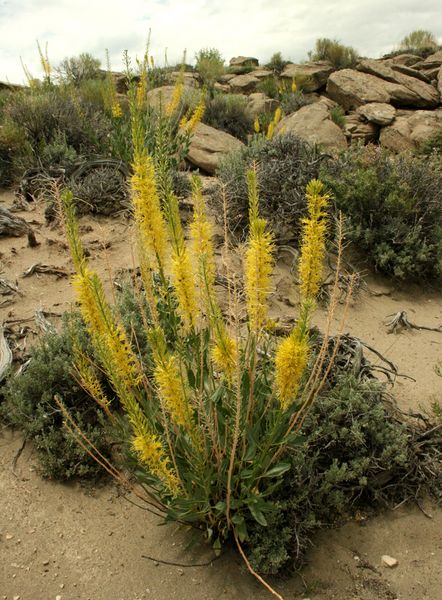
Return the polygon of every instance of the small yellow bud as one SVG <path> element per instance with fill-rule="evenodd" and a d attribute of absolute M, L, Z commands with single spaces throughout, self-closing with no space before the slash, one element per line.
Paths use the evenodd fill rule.
<path fill-rule="evenodd" d="M 270 140 L 273 138 L 274 130 L 274 123 L 272 120 L 269 125 L 267 131 L 266 137 L 269 141 Z"/>
<path fill-rule="evenodd" d="M 273 121 L 275 125 L 280 121 L 282 114 L 281 108 L 279 106 L 275 111 Z"/>
<path fill-rule="evenodd" d="M 291 89 L 292 93 L 295 93 L 297 90 L 297 85 L 295 79 L 292 80 Z"/>
<path fill-rule="evenodd" d="M 254 131 L 257 133 L 261 132 L 260 131 L 260 123 L 258 117 L 256 117 L 254 123 Z"/>

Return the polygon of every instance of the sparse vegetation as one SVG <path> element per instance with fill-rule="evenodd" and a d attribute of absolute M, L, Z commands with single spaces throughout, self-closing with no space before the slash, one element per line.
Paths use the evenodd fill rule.
<path fill-rule="evenodd" d="M 247 101 L 245 97 L 241 95 L 227 94 L 215 94 L 213 98 L 209 98 L 207 102 L 203 121 L 209 125 L 216 128 L 227 132 L 246 143 L 248 135 L 252 132 L 253 126 L 253 121 L 247 110 Z"/>
<path fill-rule="evenodd" d="M 315 49 L 309 53 L 310 60 L 317 61 L 328 61 L 337 69 L 351 68 L 355 66 L 358 60 L 358 52 L 353 47 L 343 45 L 337 39 L 320 38 L 316 40 Z"/>
<path fill-rule="evenodd" d="M 203 83 L 211 93 L 215 83 L 221 76 L 224 72 L 225 69 L 224 64 L 224 60 L 218 50 L 214 48 L 206 48 L 201 50 L 195 55 L 196 63 L 195 67 L 199 74 Z"/>
<path fill-rule="evenodd" d="M 421 51 L 432 49 L 436 50 L 438 47 L 438 43 L 436 38 L 434 34 L 427 30 L 415 30 L 409 34 L 404 37 L 400 42 L 399 47 L 403 52 L 416 50 Z"/>

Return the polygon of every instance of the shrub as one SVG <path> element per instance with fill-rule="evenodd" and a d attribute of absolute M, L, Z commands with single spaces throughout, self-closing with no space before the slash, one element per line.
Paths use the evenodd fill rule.
<path fill-rule="evenodd" d="M 21 171 L 22 163 L 26 163 L 30 158 L 32 150 L 23 131 L 13 121 L 6 121 L 0 128 L 0 186 L 5 187 L 12 184 L 19 175 Z"/>
<path fill-rule="evenodd" d="M 219 181 L 224 185 L 228 203 L 228 219 L 229 230 L 241 239 L 246 237 L 248 226 L 248 217 L 247 210 L 248 200 L 246 179 L 244 173 L 255 161 L 257 165 L 257 173 L 262 214 L 271 222 L 276 231 L 280 231 L 282 223 L 295 237 L 299 229 L 299 220 L 305 213 L 306 207 L 304 191 L 307 182 L 318 175 L 321 155 L 317 148 L 291 134 L 278 136 L 270 140 L 255 138 L 248 146 L 229 154 L 221 161 L 218 171 Z M 221 198 L 218 191 L 215 195 L 215 202 L 220 204 Z"/>
<path fill-rule="evenodd" d="M 400 279 L 417 279 L 434 278 L 442 275 L 442 166 L 439 157 L 422 158 L 405 155 L 394 156 L 381 149 L 356 147 L 344 152 L 338 159 L 329 161 L 323 170 L 322 176 L 334 194 L 336 208 L 343 211 L 346 218 L 347 237 L 356 243 L 377 270 Z"/>
<path fill-rule="evenodd" d="M 196 62 L 195 68 L 199 74 L 204 85 L 210 90 L 212 90 L 215 83 L 221 76 L 224 72 L 224 60 L 218 50 L 214 48 L 201 49 L 195 56 Z"/>
<path fill-rule="evenodd" d="M 333 40 L 326 38 L 320 38 L 316 40 L 315 49 L 309 53 L 309 58 L 314 61 L 320 61 L 322 60 L 330 62 L 336 69 L 351 68 L 355 66 L 358 60 L 358 52 L 352 47 L 343 45 L 337 40 Z"/>
<path fill-rule="evenodd" d="M 275 74 L 280 75 L 283 70 L 288 63 L 289 65 L 289 61 L 283 59 L 281 52 L 276 52 L 271 57 L 269 62 L 266 66 L 267 68 L 272 70 Z"/>
<path fill-rule="evenodd" d="M 330 116 L 332 121 L 341 128 L 345 128 L 345 113 L 344 109 L 340 106 L 339 105 L 331 108 L 329 112 L 330 112 Z"/>
<path fill-rule="evenodd" d="M 442 129 L 432 134 L 428 139 L 421 143 L 416 152 L 419 155 L 430 155 L 436 153 L 440 156 L 442 156 Z"/>
<path fill-rule="evenodd" d="M 76 420 L 79 426 L 105 456 L 109 456 L 109 449 L 103 430 L 99 407 L 91 402 L 88 394 L 75 379 L 72 368 L 73 352 L 71 330 L 73 328 L 84 352 L 90 356 L 94 355 L 83 322 L 77 313 L 66 313 L 60 333 L 48 333 L 43 336 L 37 345 L 31 349 L 31 361 L 23 373 L 17 376 L 11 374 L 3 390 L 4 401 L 0 406 L 0 415 L 8 425 L 21 429 L 28 438 L 32 440 L 36 450 L 42 474 L 47 477 L 63 480 L 79 477 L 96 477 L 101 474 L 100 467 L 81 447 L 63 425 L 63 416 L 54 399 L 55 393 L 60 395 Z"/>
<path fill-rule="evenodd" d="M 360 509 L 373 510 L 377 503 L 383 505 L 392 500 L 402 500 L 408 496 L 406 472 L 411 471 L 414 454 L 408 443 L 408 434 L 404 426 L 398 423 L 383 400 L 383 386 L 377 381 L 360 381 L 350 374 L 342 374 L 334 388 L 317 400 L 305 421 L 302 431 L 304 442 L 300 447 L 291 450 L 285 458 L 292 465 L 284 478 L 284 484 L 271 498 L 277 508 L 268 527 L 249 522 L 250 540 L 248 547 L 248 555 L 255 569 L 265 574 L 275 574 L 299 567 L 314 531 L 320 527 L 330 526 Z"/>
<path fill-rule="evenodd" d="M 253 120 L 247 110 L 247 100 L 244 96 L 231 94 L 224 94 L 218 93 L 212 98 L 207 101 L 203 121 L 207 124 L 215 128 L 225 131 L 241 140 L 246 143 L 248 135 L 252 132 L 253 124 Z"/>
<path fill-rule="evenodd" d="M 415 30 L 403 38 L 400 43 L 399 47 L 403 52 L 406 51 L 418 50 L 421 51 L 431 49 L 438 49 L 438 44 L 437 39 L 433 33 L 427 30 Z"/>
<path fill-rule="evenodd" d="M 79 86 L 82 82 L 101 78 L 100 69 L 101 64 L 100 60 L 87 53 L 83 53 L 76 57 L 71 57 L 63 59 L 55 70 L 58 74 L 60 80 L 70 85 Z"/>

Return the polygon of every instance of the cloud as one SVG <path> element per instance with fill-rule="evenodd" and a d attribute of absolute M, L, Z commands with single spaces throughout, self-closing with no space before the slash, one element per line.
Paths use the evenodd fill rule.
<path fill-rule="evenodd" d="M 34 75 L 41 75 L 36 43 L 37 38 L 42 45 L 48 42 L 50 60 L 54 65 L 65 57 L 89 51 L 104 62 L 105 48 L 109 49 L 113 68 L 120 69 L 122 52 L 125 48 L 132 54 L 142 55 L 149 28 L 152 30 L 152 53 L 161 61 L 167 48 L 169 63 L 179 62 L 186 47 L 188 61 L 192 61 L 196 52 L 203 47 L 217 47 L 226 59 L 239 54 L 253 55 L 265 62 L 275 50 L 293 60 L 304 60 L 318 37 L 336 38 L 358 49 L 363 55 L 378 56 L 391 49 L 410 31 L 420 28 L 430 30 L 442 41 L 442 26 L 439 0 L 426 0 L 418 4 L 413 0 L 374 0 L 364 3 L 347 0 L 318 0 L 314 2 L 303 0 L 253 1 L 223 0 L 194 0 L 186 3 L 181 0 L 49 0 L 0 0 L 0 80 L 23 81 L 23 75 L 20 65 L 20 55 Z"/>

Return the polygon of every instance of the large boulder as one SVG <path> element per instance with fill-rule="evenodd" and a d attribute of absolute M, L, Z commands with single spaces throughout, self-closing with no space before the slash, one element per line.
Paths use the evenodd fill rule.
<path fill-rule="evenodd" d="M 221 159 L 224 155 L 243 146 L 241 141 L 229 134 L 211 127 L 203 123 L 199 123 L 195 129 L 189 148 L 187 158 L 190 163 L 211 175 L 215 173 Z"/>
<path fill-rule="evenodd" d="M 438 109 L 433 111 L 400 111 L 392 124 L 382 129 L 379 140 L 382 146 L 396 152 L 400 152 L 406 150 L 411 150 L 415 148 L 420 144 L 428 139 L 433 133 L 442 130 L 442 109 Z"/>
<path fill-rule="evenodd" d="M 230 59 L 229 63 L 231 67 L 250 67 L 259 66 L 259 60 L 256 58 L 252 57 L 238 56 L 239 57 L 234 57 Z"/>
<path fill-rule="evenodd" d="M 294 113 L 282 119 L 276 128 L 276 135 L 291 133 L 313 144 L 319 144 L 327 149 L 339 149 L 347 147 L 346 137 L 342 129 L 331 120 L 328 108 L 323 102 L 316 102 L 316 103 L 304 106 Z"/>
<path fill-rule="evenodd" d="M 385 62 L 407 66 L 412 66 L 421 61 L 421 57 L 420 56 L 408 53 L 403 53 L 398 55 L 385 59 Z"/>
<path fill-rule="evenodd" d="M 334 69 L 329 63 L 320 61 L 321 62 L 313 62 L 302 64 L 287 64 L 280 76 L 285 79 L 303 80 L 302 88 L 307 92 L 313 92 L 325 86 L 328 78 Z"/>
<path fill-rule="evenodd" d="M 277 100 L 270 98 L 263 93 L 258 92 L 248 95 L 247 110 L 251 117 L 254 119 L 262 113 L 272 113 L 275 111 L 279 104 Z"/>
<path fill-rule="evenodd" d="M 393 84 L 398 84 L 402 88 L 388 88 L 391 95 L 391 102 L 403 106 L 411 106 L 419 108 L 434 108 L 438 106 L 440 98 L 438 91 L 430 84 L 422 80 L 414 74 L 410 75 L 392 68 L 386 61 L 380 61 L 371 59 L 361 60 L 357 70 L 373 75 Z"/>
<path fill-rule="evenodd" d="M 233 78 L 229 80 L 228 84 L 230 88 L 233 93 L 248 94 L 256 91 L 257 87 L 260 83 L 260 79 L 254 76 L 252 72 L 248 74 L 244 74 L 238 75 Z"/>
<path fill-rule="evenodd" d="M 437 88 L 442 99 L 442 65 L 439 69 L 437 79 Z"/>
<path fill-rule="evenodd" d="M 427 84 L 420 80 L 395 71 L 388 65 L 366 60 L 360 63 L 359 70 L 345 69 L 332 73 L 328 79 L 327 90 L 329 96 L 340 104 L 347 110 L 355 109 L 368 102 L 390 103 L 400 107 L 435 108 L 439 103 L 439 92 L 431 85 Z"/>
<path fill-rule="evenodd" d="M 356 111 L 362 118 L 369 122 L 382 126 L 388 125 L 392 123 L 396 114 L 396 109 L 389 104 L 383 103 L 377 103 L 373 102 L 360 106 Z"/>
<path fill-rule="evenodd" d="M 148 91 L 146 97 L 148 105 L 155 109 L 166 108 L 171 101 L 173 97 L 175 86 L 171 85 L 167 86 L 162 86 Z M 188 95 L 197 102 L 201 93 L 192 86 L 187 85 L 185 80 L 184 85 L 183 93 Z"/>

